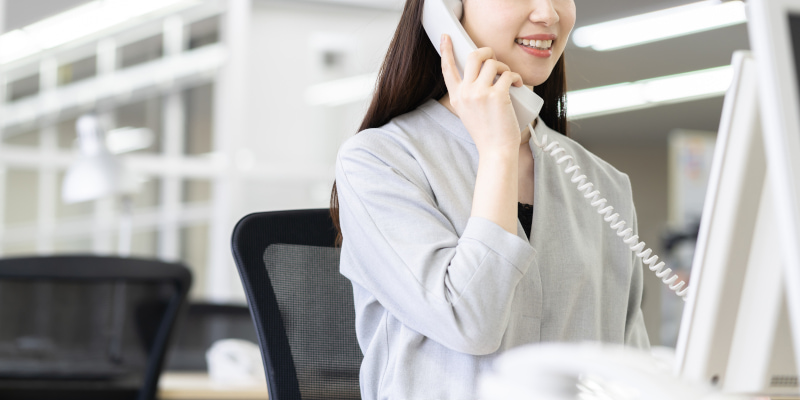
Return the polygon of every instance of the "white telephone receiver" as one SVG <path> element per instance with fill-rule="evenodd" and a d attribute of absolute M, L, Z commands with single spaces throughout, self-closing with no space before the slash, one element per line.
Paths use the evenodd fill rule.
<path fill-rule="evenodd" d="M 669 268 L 665 268 L 665 263 L 658 261 L 659 257 L 652 254 L 651 248 L 645 249 L 645 242 L 639 240 L 638 235 L 633 235 L 633 228 L 625 228 L 626 221 L 620 219 L 620 215 L 614 212 L 614 207 L 607 205 L 607 201 L 586 177 L 580 173 L 580 168 L 566 151 L 556 140 L 549 140 L 548 135 L 544 133 L 541 143 L 534 133 L 532 139 L 535 145 L 555 159 L 557 165 L 565 164 L 564 173 L 572 175 L 571 180 L 582 194 L 637 257 L 673 291 L 684 300 L 689 288 L 684 288 L 685 281 L 678 281 L 678 276 Z M 439 45 L 442 34 L 448 34 L 452 40 L 456 65 L 463 78 L 465 60 L 468 54 L 475 51 L 477 47 L 461 25 L 460 20 L 463 14 L 462 0 L 424 0 L 422 23 L 425 31 L 441 56 Z M 531 90 L 524 86 L 519 87 L 511 86 L 510 97 L 522 132 L 527 126 L 533 134 L 532 123 L 539 113 L 544 101 Z"/>
<path fill-rule="evenodd" d="M 422 23 L 425 30 L 437 51 L 441 55 L 439 45 L 442 34 L 448 34 L 453 44 L 456 65 L 463 78 L 464 66 L 467 55 L 477 49 L 477 47 L 462 26 L 460 22 L 463 12 L 463 5 L 461 0 L 424 0 Z M 531 90 L 524 86 L 520 87 L 511 86 L 510 91 L 510 96 L 521 131 L 525 130 L 528 126 L 538 115 L 543 105 L 543 100 Z"/>

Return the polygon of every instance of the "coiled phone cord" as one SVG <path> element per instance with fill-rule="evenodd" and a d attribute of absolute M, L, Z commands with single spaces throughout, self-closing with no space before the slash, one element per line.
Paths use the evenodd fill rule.
<path fill-rule="evenodd" d="M 619 213 L 613 213 L 614 207 L 606 205 L 607 199 L 601 198 L 599 190 L 593 190 L 593 183 L 589 182 L 587 176 L 580 173 L 581 167 L 576 164 L 573 157 L 565 152 L 567 151 L 555 140 L 548 143 L 548 135 L 544 133 L 541 144 L 534 132 L 533 125 L 529 124 L 531 135 L 535 145 L 554 158 L 557 165 L 567 163 L 564 173 L 572 174 L 571 181 L 576 184 L 577 188 L 603 218 L 635 255 L 640 258 L 657 277 L 681 298 L 685 301 L 688 287 L 684 288 L 685 281 L 676 282 L 679 275 L 672 274 L 671 268 L 665 268 L 664 261 L 658 262 L 659 257 L 655 255 L 650 256 L 653 252 L 651 248 L 644 249 L 646 244 L 636 235 L 632 234 L 633 228 L 625 228 L 626 221 L 620 219 Z"/>

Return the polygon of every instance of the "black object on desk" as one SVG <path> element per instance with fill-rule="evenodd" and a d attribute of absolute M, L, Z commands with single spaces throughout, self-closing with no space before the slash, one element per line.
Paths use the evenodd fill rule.
<path fill-rule="evenodd" d="M 313 209 L 257 213 L 243 217 L 234 229 L 232 240 L 232 250 L 246 294 L 258 337 L 266 374 L 270 400 L 360 399 L 360 392 L 358 377 L 362 356 L 355 333 L 355 315 L 351 282 L 339 273 L 339 249 L 334 246 L 336 233 L 327 209 Z"/>
<path fill-rule="evenodd" d="M 125 399 L 148 400 L 154 399 L 165 353 L 174 322 L 191 284 L 191 274 L 184 265 L 143 259 L 75 255 L 0 259 L 0 399 Z"/>

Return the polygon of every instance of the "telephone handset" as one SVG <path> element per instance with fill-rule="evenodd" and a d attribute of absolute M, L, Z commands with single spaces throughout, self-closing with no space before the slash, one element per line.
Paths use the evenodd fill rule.
<path fill-rule="evenodd" d="M 511 86 L 510 91 L 511 101 L 520 126 L 520 132 L 529 127 L 534 144 L 552 157 L 558 165 L 566 163 L 563 172 L 572 175 L 570 179 L 588 202 L 603 218 L 631 251 L 673 291 L 684 300 L 689 288 L 684 288 L 685 281 L 678 281 L 678 276 L 665 266 L 664 261 L 658 262 L 659 257 L 653 254 L 650 248 L 645 249 L 645 242 L 639 240 L 638 235 L 633 235 L 633 228 L 625 228 L 626 221 L 620 219 L 620 214 L 612 212 L 615 208 L 607 204 L 607 200 L 601 197 L 599 192 L 585 175 L 580 174 L 580 168 L 557 140 L 548 140 L 548 135 L 544 134 L 540 143 L 533 129 L 532 122 L 538 116 L 544 101 L 531 90 L 524 86 L 520 87 Z M 461 25 L 460 20 L 463 14 L 463 5 L 461 0 L 424 0 L 422 23 L 425 31 L 441 56 L 441 51 L 438 44 L 442 34 L 448 34 L 452 41 L 456 64 L 460 74 L 463 76 L 465 60 L 468 54 L 475 51 L 477 47 Z"/>
<path fill-rule="evenodd" d="M 461 0 L 424 0 L 422 23 L 425 30 L 437 51 L 441 55 L 439 45 L 442 34 L 448 34 L 452 41 L 455 59 L 459 73 L 463 76 L 465 63 L 467 55 L 477 49 L 477 47 L 461 25 L 460 20 L 463 13 L 463 5 Z M 510 91 L 510 96 L 521 132 L 537 117 L 543 105 L 543 100 L 531 90 L 524 86 L 520 87 L 511 86 Z"/>

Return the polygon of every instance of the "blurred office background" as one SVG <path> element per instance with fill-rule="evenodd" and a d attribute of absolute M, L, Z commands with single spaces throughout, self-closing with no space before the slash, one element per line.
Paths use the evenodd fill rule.
<path fill-rule="evenodd" d="M 77 157 L 75 119 L 88 112 L 96 114 L 106 130 L 126 133 L 117 136 L 118 158 L 143 180 L 133 197 L 131 255 L 185 261 L 195 276 L 190 298 L 199 302 L 244 304 L 244 297 L 230 253 L 230 234 L 237 219 L 252 211 L 327 207 L 334 175 L 333 166 L 338 146 L 356 131 L 368 103 L 374 79 L 402 10 L 403 0 L 0 0 L 0 255 L 7 257 L 36 254 L 79 253 L 116 254 L 122 212 L 120 198 L 112 196 L 68 205 L 60 197 L 65 174 Z M 745 23 L 731 23 L 724 27 L 604 52 L 570 42 L 566 50 L 572 138 L 631 177 L 641 238 L 686 278 L 714 143 L 732 51 L 749 48 Z M 647 270 L 643 310 L 652 344 L 674 345 L 681 303 Z M 686 0 L 576 0 L 579 27 L 691 3 Z M 631 93 L 648 86 L 647 98 L 632 101 Z M 135 136 L 146 127 L 153 140 Z M 637 36 L 629 30 L 616 36 Z M 651 93 L 659 86 L 668 93 Z"/>

